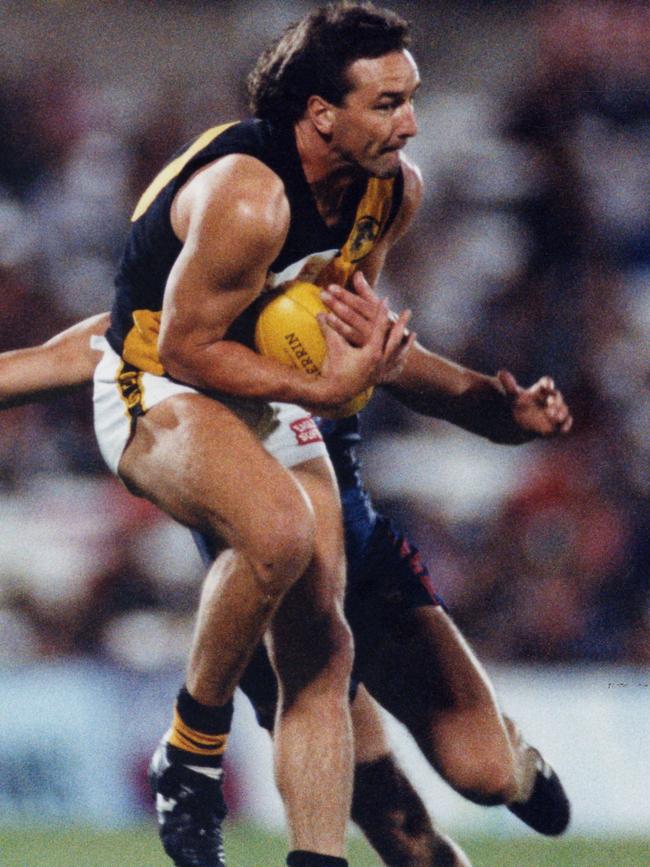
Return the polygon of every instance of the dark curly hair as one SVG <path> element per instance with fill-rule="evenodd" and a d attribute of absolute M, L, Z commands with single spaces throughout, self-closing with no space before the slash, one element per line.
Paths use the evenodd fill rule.
<path fill-rule="evenodd" d="M 357 59 L 379 57 L 390 52 L 405 49 L 409 44 L 409 24 L 391 10 L 379 8 L 370 3 L 354 3 L 342 2 L 329 4 L 311 13 L 287 28 L 279 39 L 262 53 L 248 77 L 247 84 L 252 113 L 257 117 L 290 125 L 304 115 L 308 98 L 312 95 L 318 95 L 335 105 L 340 105 L 351 88 L 346 76 L 347 67 Z"/>

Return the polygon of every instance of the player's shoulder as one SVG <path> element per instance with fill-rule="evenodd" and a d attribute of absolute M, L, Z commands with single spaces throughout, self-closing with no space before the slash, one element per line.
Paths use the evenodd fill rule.
<path fill-rule="evenodd" d="M 272 168 L 255 156 L 238 153 L 234 153 L 220 157 L 209 164 L 194 179 L 200 187 L 202 195 L 223 207 L 234 201 L 252 199 L 261 205 L 267 202 L 273 202 L 286 191 L 283 180 Z"/>
<path fill-rule="evenodd" d="M 176 199 L 174 221 L 186 227 L 185 234 L 192 223 L 203 225 L 220 225 L 225 221 L 247 233 L 256 232 L 271 236 L 286 231 L 289 218 L 289 208 L 284 183 L 277 173 L 256 157 L 247 154 L 233 153 L 219 157 L 196 172 L 179 193 Z"/>

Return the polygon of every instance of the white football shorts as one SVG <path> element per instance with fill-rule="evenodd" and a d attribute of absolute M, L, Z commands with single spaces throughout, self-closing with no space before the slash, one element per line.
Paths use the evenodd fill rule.
<path fill-rule="evenodd" d="M 93 399 L 95 432 L 101 453 L 111 471 L 117 475 L 117 469 L 124 450 L 130 439 L 136 418 L 167 397 L 183 393 L 198 394 L 196 389 L 150 373 L 131 370 L 102 337 L 92 337 L 91 346 L 104 353 L 95 370 Z M 250 401 L 229 396 L 219 396 L 219 402 L 224 404 L 253 430 L 266 450 L 288 469 L 313 458 L 327 456 L 327 451 L 318 427 L 310 414 L 297 405 L 277 402 Z"/>

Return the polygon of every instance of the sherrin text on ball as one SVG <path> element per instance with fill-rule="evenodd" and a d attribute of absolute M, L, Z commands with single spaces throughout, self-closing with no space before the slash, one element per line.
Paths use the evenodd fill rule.
<path fill-rule="evenodd" d="M 316 317 L 328 309 L 320 298 L 321 288 L 309 282 L 295 281 L 286 290 L 272 298 L 263 308 L 257 319 L 255 330 L 255 347 L 261 354 L 275 359 L 286 366 L 292 366 L 311 376 L 318 376 L 326 355 L 326 342 Z M 373 391 L 371 386 L 337 409 L 328 412 L 327 416 L 333 418 L 343 418 L 359 412 L 369 400 Z"/>

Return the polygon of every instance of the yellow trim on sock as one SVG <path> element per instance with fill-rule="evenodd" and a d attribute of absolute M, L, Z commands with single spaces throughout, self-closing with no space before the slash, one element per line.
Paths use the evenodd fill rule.
<path fill-rule="evenodd" d="M 175 747 L 194 754 L 208 756 L 216 756 L 224 753 L 227 746 L 228 734 L 209 734 L 193 729 L 182 720 L 176 709 L 174 709 L 173 723 L 168 736 L 168 743 Z"/>

